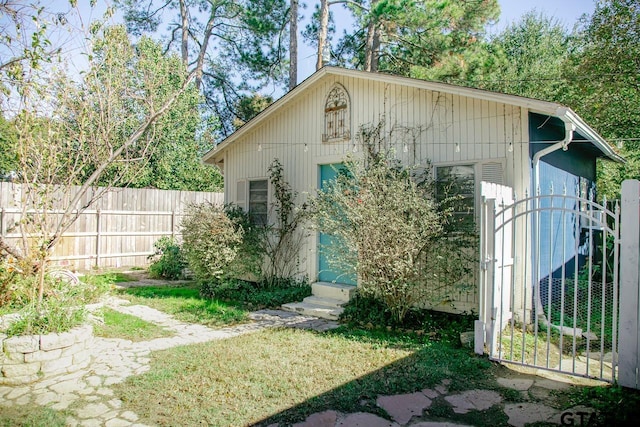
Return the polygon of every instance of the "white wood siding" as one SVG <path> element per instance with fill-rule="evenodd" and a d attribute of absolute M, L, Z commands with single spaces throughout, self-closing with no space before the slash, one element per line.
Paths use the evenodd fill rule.
<path fill-rule="evenodd" d="M 236 184 L 239 180 L 266 178 L 269 165 L 276 157 L 283 163 L 285 179 L 300 193 L 299 204 L 318 187 L 318 165 L 340 162 L 347 155 L 352 153 L 360 126 L 375 125 L 384 119 L 385 131 L 394 133 L 395 151 L 405 164 L 417 165 L 429 162 L 434 164 L 476 163 L 483 160 L 490 160 L 503 164 L 503 184 L 513 187 L 520 195 L 529 184 L 528 117 L 526 109 L 510 105 L 395 84 L 379 82 L 363 78 L 328 75 L 281 107 L 266 121 L 225 148 L 225 192 L 227 201 L 234 201 Z M 351 140 L 323 143 L 325 98 L 335 83 L 342 84 L 350 96 Z M 301 264 L 305 265 L 310 281 L 317 276 L 316 236 L 312 236 L 300 255 Z M 460 309 L 477 309 L 477 295 L 460 295 Z M 404 152 L 405 143 L 408 150 Z"/>

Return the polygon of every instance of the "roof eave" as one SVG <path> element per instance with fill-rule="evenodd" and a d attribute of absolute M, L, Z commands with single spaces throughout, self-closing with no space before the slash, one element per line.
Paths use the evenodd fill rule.
<path fill-rule="evenodd" d="M 612 147 L 574 112 L 569 108 L 556 103 L 467 87 L 453 85 L 445 83 L 419 80 L 406 77 L 382 73 L 366 73 L 366 77 L 372 80 L 386 82 L 405 83 L 414 87 L 430 90 L 441 90 L 454 95 L 472 97 L 489 101 L 504 103 L 526 108 L 531 111 L 558 117 L 564 121 L 568 121 L 574 124 L 581 134 L 587 138 L 606 157 L 617 162 L 626 162 L 623 158 L 614 151 Z M 213 164 L 220 158 L 227 147 L 262 122 L 266 120 L 284 104 L 301 92 L 325 76 L 329 74 L 362 78 L 365 72 L 360 71 L 328 66 L 320 69 L 272 104 L 203 156 L 203 162 Z"/>
<path fill-rule="evenodd" d="M 305 89 L 313 84 L 329 72 L 330 67 L 325 67 L 317 71 L 302 82 L 293 89 L 271 104 L 264 110 L 246 123 L 232 134 L 217 145 L 203 156 L 202 161 L 209 164 L 216 163 L 216 159 L 223 155 L 224 150 L 234 141 L 242 136 L 260 123 L 264 121 L 279 109 L 279 107 L 287 102 Z"/>
<path fill-rule="evenodd" d="M 625 159 L 617 153 L 614 150 L 611 145 L 594 130 L 581 118 L 572 110 L 569 108 L 564 107 L 563 115 L 558 117 L 567 120 L 575 125 L 577 131 L 594 145 L 603 155 L 605 157 L 613 161 L 621 163 L 626 163 Z"/>

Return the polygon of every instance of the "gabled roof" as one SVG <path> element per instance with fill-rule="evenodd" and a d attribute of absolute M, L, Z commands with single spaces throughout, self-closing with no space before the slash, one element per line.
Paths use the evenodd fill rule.
<path fill-rule="evenodd" d="M 420 89 L 435 91 L 477 99 L 502 103 L 522 107 L 534 112 L 556 117 L 575 126 L 576 132 L 594 145 L 601 155 L 615 161 L 623 162 L 625 160 L 615 152 L 612 147 L 571 109 L 560 104 L 513 95 L 431 81 L 427 81 L 382 73 L 374 73 L 335 67 L 326 66 L 317 71 L 292 90 L 276 101 L 203 156 L 203 162 L 214 164 L 225 148 L 266 120 L 284 105 L 301 94 L 309 87 L 326 76 L 335 76 L 350 77 L 386 83 L 402 85 Z"/>

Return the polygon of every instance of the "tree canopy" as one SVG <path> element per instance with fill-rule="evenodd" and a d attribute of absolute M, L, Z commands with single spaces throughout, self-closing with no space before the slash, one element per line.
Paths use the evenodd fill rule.
<path fill-rule="evenodd" d="M 212 147 L 219 125 L 216 117 L 202 112 L 205 107 L 201 93 L 192 83 L 183 88 L 189 74 L 199 74 L 198 66 L 185 66 L 178 55 L 166 52 L 161 44 L 145 36 L 132 43 L 123 26 L 109 26 L 113 10 L 108 8 L 103 19 L 90 22 L 84 31 L 70 22 L 81 14 L 71 2 L 57 9 L 5 1 L 0 6 L 9 18 L 2 23 L 6 36 L 0 40 L 2 59 L 0 66 L 0 85 L 6 97 L 1 97 L 0 176 L 14 179 L 21 173 L 19 159 L 24 149 L 25 133 L 28 128 L 24 113 L 29 111 L 37 115 L 39 126 L 62 128 L 55 131 L 56 135 L 75 133 L 83 144 L 91 144 L 90 139 L 109 137 L 103 147 L 97 150 L 78 151 L 76 145 L 66 158 L 68 165 L 56 167 L 59 171 L 75 168 L 76 162 L 82 162 L 82 168 L 71 175 L 78 186 L 91 176 L 119 145 L 149 117 L 154 117 L 143 137 L 145 144 L 135 144 L 137 152 L 127 148 L 125 155 L 137 161 L 134 169 L 131 161 L 120 161 L 109 165 L 108 170 L 93 184 L 188 190 L 217 190 L 221 188 L 221 176 L 216 169 L 201 165 L 200 156 Z M 82 39 L 87 51 L 75 58 L 86 58 L 88 69 L 77 72 L 71 67 L 66 56 L 70 36 L 61 39 L 60 33 L 74 34 Z M 169 99 L 177 91 L 182 92 L 169 109 L 155 116 L 161 104 Z M 110 133 L 106 135 L 96 132 L 101 126 Z M 63 173 L 60 178 L 66 183 L 68 176 Z M 111 179 L 120 175 L 119 183 Z M 51 143 L 49 136 L 42 143 Z"/>
<path fill-rule="evenodd" d="M 569 106 L 615 147 L 619 147 L 620 154 L 629 161 L 624 165 L 603 161 L 599 166 L 598 186 L 601 194 L 617 198 L 622 180 L 640 177 L 640 112 L 637 107 L 640 102 L 639 82 L 640 68 L 640 0 L 603 0 L 597 2 L 592 16 L 583 16 L 573 30 L 566 29 L 557 20 L 533 11 L 524 15 L 520 21 L 511 25 L 490 40 L 485 40 L 462 52 L 461 57 L 452 56 L 438 66 L 414 69 L 413 77 L 433 79 L 511 94 L 556 102 Z"/>
<path fill-rule="evenodd" d="M 621 153 L 630 160 L 626 169 L 606 166 L 607 192 L 613 195 L 621 178 L 637 176 L 638 118 L 638 0 L 598 0 L 592 16 L 584 16 L 572 31 L 541 12 L 531 11 L 496 35 L 488 38 L 486 32 L 500 14 L 497 0 L 460 2 L 451 0 L 325 0 L 307 3 L 283 0 L 116 0 L 114 5 L 122 15 L 133 49 L 157 62 L 156 73 L 166 76 L 157 96 L 180 83 L 169 70 L 178 68 L 195 73 L 194 86 L 181 95 L 168 113 L 153 124 L 153 137 L 158 141 L 146 164 L 131 181 L 131 185 L 164 188 L 208 189 L 206 182 L 219 183 L 219 177 L 197 163 L 198 156 L 270 104 L 274 95 L 295 85 L 297 62 L 288 54 L 298 49 L 296 29 L 300 11 L 315 5 L 302 39 L 325 53 L 324 37 L 331 46 L 330 64 L 372 71 L 382 71 L 418 78 L 436 80 L 558 102 L 570 106 L 607 139 L 621 146 Z M 18 79 L 34 78 L 39 67 L 63 53 L 50 36 L 54 28 L 65 28 L 74 0 L 61 13 L 47 7 L 6 0 L 0 6 L 8 18 L 1 23 L 5 36 L 0 42 L 3 53 L 0 63 L 1 86 L 6 95 L 16 92 Z M 338 6 L 356 22 L 351 29 L 338 36 L 333 22 Z M 8 132 L 0 142 L 5 149 L 0 164 L 5 176 L 14 157 L 6 150 L 12 138 Z M 15 113 L 8 114 L 8 103 L 3 101 L 4 127 L 14 119 Z M 172 64 L 163 69 L 160 58 L 169 57 Z M 152 67 L 133 60 L 128 67 Z M 39 23 L 21 32 L 30 21 Z"/>
<path fill-rule="evenodd" d="M 438 67 L 441 62 L 452 56 L 460 55 L 481 39 L 488 24 L 494 22 L 499 16 L 498 0 L 478 1 L 430 0 L 417 1 L 381 0 L 355 2 L 357 6 L 347 3 L 357 20 L 353 31 L 344 35 L 340 41 L 338 50 L 342 56 L 340 62 L 368 71 L 384 71 L 402 75 L 411 75 L 414 68 L 427 68 Z"/>
<path fill-rule="evenodd" d="M 289 10 L 286 0 L 171 0 L 167 1 L 149 0 L 119 0 L 115 2 L 123 12 L 128 31 L 134 36 L 146 35 L 161 38 L 165 51 L 179 51 L 184 65 L 199 63 L 202 67 L 201 73 L 197 76 L 196 85 L 204 96 L 208 111 L 220 122 L 217 138 L 227 136 L 234 130 L 233 123 L 237 116 L 235 107 L 242 96 L 261 89 L 270 84 L 275 84 L 285 88 L 288 84 L 288 69 L 287 65 Z"/>
<path fill-rule="evenodd" d="M 603 164 L 599 171 L 599 189 L 610 196 L 617 196 L 623 179 L 640 178 L 640 74 L 640 0 L 610 0 L 599 2 L 590 20 L 585 20 L 578 33 L 579 43 L 567 68 L 567 76 L 576 85 L 570 97 L 571 105 L 598 131 L 606 138 L 620 147 L 620 152 L 628 161 L 627 165 Z"/>
<path fill-rule="evenodd" d="M 202 96 L 193 83 L 176 100 L 170 109 L 147 130 L 143 137 L 147 143 L 139 152 L 130 154 L 139 160 L 140 167 L 135 168 L 135 173 L 124 175 L 128 186 L 180 190 L 211 191 L 221 189 L 221 175 L 213 168 L 200 163 L 200 156 L 212 147 L 213 135 L 218 123 L 202 121 Z M 94 69 L 98 78 L 96 85 L 83 95 L 86 100 L 110 85 L 110 61 L 117 56 L 122 75 L 131 77 L 130 82 L 122 81 L 123 86 L 115 89 L 123 95 L 122 104 L 117 106 L 118 112 L 111 117 L 128 117 L 135 121 L 133 127 L 140 125 L 135 118 L 153 113 L 153 104 L 164 101 L 167 96 L 179 90 L 184 81 L 184 68 L 178 56 L 165 54 L 161 45 L 146 36 L 132 46 L 123 27 L 113 27 L 106 30 L 105 36 L 95 47 L 94 54 L 99 60 Z M 100 182 L 108 185 L 110 176 L 129 164 L 118 163 L 112 166 L 112 170 Z M 116 132 L 125 136 L 132 127 L 125 122 L 119 122 L 125 128 Z M 114 41 L 119 39 L 124 46 L 129 45 L 131 49 L 117 50 Z M 154 83 L 140 79 L 138 72 L 153 76 Z M 87 173 L 94 169 L 97 164 L 87 165 Z M 119 137 L 114 135 L 112 142 Z M 101 111 L 96 108 L 96 115 Z M 97 159 L 98 165 L 102 159 Z"/>

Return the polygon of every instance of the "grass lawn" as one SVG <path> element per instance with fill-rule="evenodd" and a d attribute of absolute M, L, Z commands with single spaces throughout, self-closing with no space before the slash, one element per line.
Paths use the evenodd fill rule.
<path fill-rule="evenodd" d="M 66 425 L 66 414 L 62 411 L 55 411 L 51 409 L 37 405 L 25 405 L 21 406 L 12 406 L 10 407 L 0 406 L 0 427 L 62 427 Z"/>
<path fill-rule="evenodd" d="M 129 378 L 125 383 L 116 386 L 116 395 L 125 402 L 125 407 L 142 416 L 144 423 L 163 425 L 184 425 L 241 426 L 263 422 L 294 422 L 302 420 L 309 414 L 331 408 L 346 412 L 364 411 L 381 413 L 374 403 L 379 394 L 412 392 L 437 385 L 445 378 L 452 379 L 451 389 L 464 389 L 482 386 L 496 388 L 490 381 L 492 365 L 486 359 L 473 357 L 468 350 L 454 348 L 444 343 L 430 342 L 423 338 L 396 336 L 380 333 L 345 329 L 323 334 L 291 329 L 269 330 L 222 341 L 176 348 L 152 354 L 152 369 L 143 375 Z M 494 413 L 485 423 L 475 414 L 473 425 L 497 425 Z M 444 408 L 445 415 L 454 416 L 450 408 Z M 500 414 L 499 424 L 503 422 L 504 415 Z"/>
<path fill-rule="evenodd" d="M 80 277 L 82 281 L 90 284 L 97 285 L 105 284 L 110 285 L 117 283 L 124 283 L 137 280 L 136 279 L 126 274 L 121 272 L 113 271 L 114 272 L 93 273 L 93 272 Z"/>
<path fill-rule="evenodd" d="M 108 338 L 118 338 L 127 339 L 135 342 L 144 341 L 156 338 L 166 337 L 174 335 L 173 332 L 154 324 L 143 320 L 138 317 L 116 311 L 105 307 L 102 312 L 104 323 L 95 325 L 94 330 L 94 335 L 99 337 Z"/>
<path fill-rule="evenodd" d="M 181 284 L 174 286 L 154 286 L 134 287 L 121 290 L 119 296 L 129 300 L 133 304 L 139 304 L 146 305 L 174 316 L 176 319 L 186 322 L 203 324 L 212 327 L 219 327 L 248 322 L 248 311 L 240 308 L 238 303 L 217 301 L 202 298 L 199 293 L 199 287 L 194 284 Z"/>

